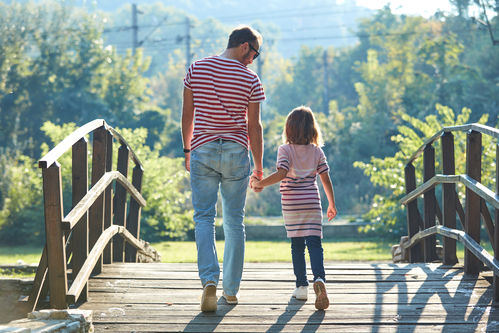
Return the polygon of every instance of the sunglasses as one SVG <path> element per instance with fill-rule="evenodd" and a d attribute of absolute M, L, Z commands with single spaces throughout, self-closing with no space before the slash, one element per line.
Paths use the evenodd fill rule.
<path fill-rule="evenodd" d="M 256 50 L 248 41 L 249 48 L 256 53 L 254 55 L 253 57 L 253 60 L 255 60 L 260 54 L 258 50 Z"/>

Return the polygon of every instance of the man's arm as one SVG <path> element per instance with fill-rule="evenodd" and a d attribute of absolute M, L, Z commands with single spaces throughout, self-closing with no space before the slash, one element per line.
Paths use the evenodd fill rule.
<path fill-rule="evenodd" d="M 248 134 L 250 143 L 250 147 L 252 154 L 255 170 L 259 172 L 263 172 L 263 131 L 261 122 L 260 117 L 260 103 L 249 103 L 248 108 Z M 255 175 L 260 179 L 262 178 L 262 175 Z"/>
<path fill-rule="evenodd" d="M 191 142 L 193 134 L 194 107 L 192 90 L 184 87 L 183 98 L 182 116 L 181 120 L 182 126 L 182 134 L 183 146 L 186 150 L 191 148 Z M 185 167 L 187 171 L 190 171 L 190 152 L 185 154 Z"/>

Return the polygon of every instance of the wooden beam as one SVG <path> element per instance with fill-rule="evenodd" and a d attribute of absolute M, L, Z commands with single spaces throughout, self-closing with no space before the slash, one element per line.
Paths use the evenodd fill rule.
<path fill-rule="evenodd" d="M 145 252 L 144 248 L 140 241 L 136 239 L 122 226 L 113 225 L 104 231 L 99 238 L 95 245 L 90 252 L 86 261 L 78 275 L 75 279 L 70 289 L 67 293 L 67 302 L 71 304 L 75 303 L 92 272 L 93 267 L 97 264 L 105 247 L 113 237 L 114 235 L 119 234 L 129 243 L 140 251 Z"/>
<path fill-rule="evenodd" d="M 443 236 L 452 238 L 460 242 L 479 259 L 481 263 L 483 262 L 486 266 L 490 268 L 495 274 L 499 274 L 499 260 L 496 259 L 491 255 L 472 238 L 463 231 L 450 229 L 443 226 L 435 226 L 428 229 L 422 231 L 417 234 L 410 239 L 408 244 L 406 248 L 409 248 L 418 242 L 427 237 L 437 234 L 439 234 Z"/>
<path fill-rule="evenodd" d="M 77 142 L 96 129 L 102 126 L 104 126 L 105 122 L 103 119 L 96 119 L 80 127 L 58 144 L 44 156 L 39 160 L 39 168 L 47 168 L 57 161 L 58 158 L 67 151 Z"/>
<path fill-rule="evenodd" d="M 105 189 L 104 200 L 104 230 L 108 228 L 112 225 L 113 211 L 113 199 L 112 201 L 113 188 L 111 184 Z M 106 131 L 106 146 L 106 173 L 112 171 L 113 155 L 113 137 L 111 131 Z M 103 253 L 103 263 L 108 264 L 112 263 L 112 240 L 106 247 Z"/>
<path fill-rule="evenodd" d="M 467 134 L 466 163 L 466 175 L 472 180 L 478 183 L 481 181 L 481 152 L 482 144 L 481 135 L 479 132 L 471 131 Z M 480 196 L 467 186 L 466 191 L 465 217 L 466 225 L 466 234 L 480 245 Z M 465 249 L 464 266 L 465 272 L 469 274 L 478 274 L 482 268 L 482 263 L 474 254 L 470 249 Z"/>
<path fill-rule="evenodd" d="M 126 224 L 126 228 L 136 239 L 140 239 L 140 224 L 141 206 L 136 200 L 132 199 L 130 203 L 130 210 Z M 133 170 L 132 179 L 132 184 L 137 191 L 141 192 L 142 188 L 143 169 L 140 165 L 136 165 Z M 137 262 L 137 251 L 134 247 L 127 243 L 125 246 L 125 262 Z"/>
<path fill-rule="evenodd" d="M 43 180 L 44 207 L 45 215 L 45 226 L 47 250 L 50 294 L 50 307 L 57 309 L 63 309 L 67 308 L 66 298 L 67 286 L 66 263 L 65 243 L 64 236 L 61 224 L 63 213 L 62 190 L 62 183 L 60 165 L 58 162 L 53 162 L 51 166 L 42 170 Z"/>
<path fill-rule="evenodd" d="M 494 258 L 499 261 L 499 208 L 495 208 L 495 222 L 494 237 L 493 241 L 494 245 Z M 495 304 L 499 303 L 499 275 L 495 273 L 493 279 L 494 298 Z M 496 146 L 496 186 L 496 195 L 499 196 L 499 142 Z"/>
<path fill-rule="evenodd" d="M 105 173 L 106 169 L 106 153 L 107 143 L 106 145 L 107 135 L 104 125 L 93 132 L 92 166 L 92 176 L 91 181 L 92 187 L 96 185 Z M 95 200 L 89 211 L 89 245 L 91 249 L 98 240 L 104 229 L 104 195 L 100 194 Z M 103 262 L 101 257 L 94 269 L 94 274 L 101 273 Z"/>
<path fill-rule="evenodd" d="M 122 226 L 125 227 L 126 223 L 126 208 L 127 198 L 126 191 L 124 187 L 116 183 L 116 191 L 114 199 L 114 225 Z M 125 145 L 121 145 L 118 151 L 117 170 L 126 178 L 128 177 L 129 161 L 129 156 L 130 152 L 128 147 Z M 124 262 L 124 244 L 122 238 L 116 236 L 113 241 L 113 262 Z"/>
<path fill-rule="evenodd" d="M 445 183 L 443 187 L 442 199 L 443 211 L 442 217 L 444 226 L 450 229 L 456 229 L 456 186 L 452 183 Z M 454 137 L 451 132 L 447 132 L 442 135 L 441 140 L 442 151 L 443 171 L 444 175 L 451 175 L 455 174 L 455 162 L 454 141 Z M 443 263 L 446 265 L 455 265 L 458 261 L 456 253 L 456 240 L 448 237 L 443 237 Z"/>
<path fill-rule="evenodd" d="M 28 299 L 28 303 L 29 311 L 35 311 L 41 295 L 43 294 L 43 289 L 48 287 L 47 280 L 48 263 L 47 254 L 47 246 L 45 245 L 41 256 L 35 276 L 32 288 Z"/>
<path fill-rule="evenodd" d="M 77 206 L 81 199 L 84 198 L 88 191 L 88 143 L 85 137 L 76 142 L 72 148 L 72 205 L 73 207 Z M 88 255 L 89 247 L 88 232 L 89 234 L 88 221 L 88 215 L 86 210 L 81 216 L 72 232 L 73 251 L 72 264 L 72 280 L 76 277 L 84 263 Z M 85 286 L 81 294 L 80 301 L 85 302 L 88 298 L 88 293 L 87 286 Z"/>
<path fill-rule="evenodd" d="M 435 189 L 433 187 L 424 193 L 424 225 L 423 229 L 427 229 L 436 225 L 436 210 L 435 206 L 436 204 Z M 435 176 L 435 151 L 432 145 L 428 144 L 424 150 L 424 160 L 423 164 L 424 168 L 423 175 L 424 173 L 424 181 L 427 181 L 431 179 Z M 436 252 L 436 239 L 434 235 L 424 238 L 424 258 L 425 262 L 432 262 L 438 259 Z"/>
<path fill-rule="evenodd" d="M 65 230 L 69 230 L 74 228 L 78 221 L 92 205 L 99 196 L 104 193 L 110 184 L 115 180 L 129 192 L 136 202 L 137 201 L 143 208 L 146 204 L 146 201 L 142 196 L 124 176 L 119 171 L 112 171 L 104 174 L 104 175 L 80 201 L 68 214 L 63 220 L 62 224 Z"/>
<path fill-rule="evenodd" d="M 417 205 L 417 201 L 414 200 L 407 204 L 407 225 L 409 236 L 410 238 L 419 232 L 418 219 L 419 214 Z M 405 176 L 406 193 L 409 193 L 415 190 L 416 188 L 415 167 L 411 164 L 407 164 L 404 170 Z M 421 244 L 415 244 L 410 250 L 409 255 L 409 259 L 411 263 L 423 261 L 423 249 Z"/>

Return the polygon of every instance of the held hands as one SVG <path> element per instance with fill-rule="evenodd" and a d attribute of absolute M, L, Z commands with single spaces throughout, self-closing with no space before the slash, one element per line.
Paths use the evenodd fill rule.
<path fill-rule="evenodd" d="M 263 172 L 261 171 L 254 170 L 252 175 L 250 179 L 250 188 L 254 190 L 253 191 L 257 193 L 262 191 L 264 187 L 259 184 L 260 181 L 263 177 Z"/>

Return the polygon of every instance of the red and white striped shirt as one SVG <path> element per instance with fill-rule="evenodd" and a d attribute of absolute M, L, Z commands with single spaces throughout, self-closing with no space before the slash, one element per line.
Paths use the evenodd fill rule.
<path fill-rule="evenodd" d="M 249 103 L 256 103 L 265 100 L 263 87 L 257 75 L 237 60 L 225 58 L 218 56 L 212 56 L 197 61 L 191 65 L 184 79 L 184 87 L 192 90 L 195 110 L 193 137 L 191 143 L 191 151 L 204 144 L 220 138 L 234 141 L 248 148 L 247 112 Z"/>

